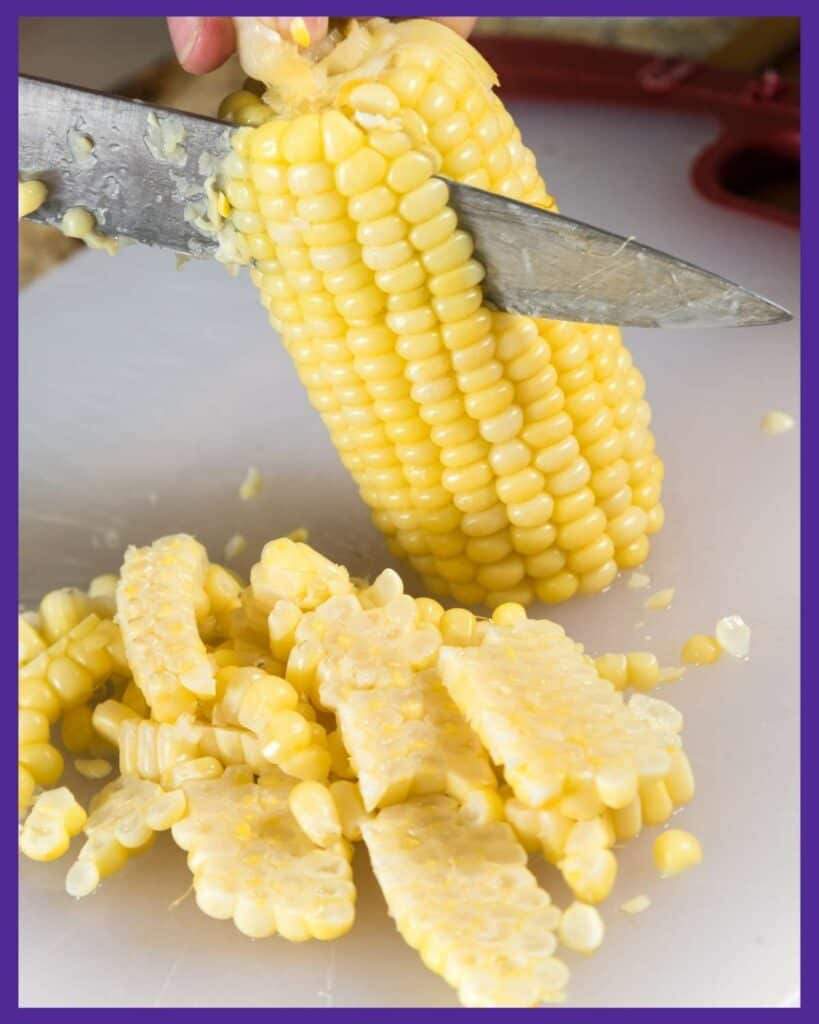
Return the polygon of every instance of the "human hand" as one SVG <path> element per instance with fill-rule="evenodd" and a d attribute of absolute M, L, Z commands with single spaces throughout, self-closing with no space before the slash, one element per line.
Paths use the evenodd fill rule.
<path fill-rule="evenodd" d="M 228 17 L 169 17 L 167 21 L 172 42 L 177 58 L 184 69 L 190 73 L 201 74 L 214 70 L 226 61 L 236 49 L 236 38 L 232 20 Z M 477 19 L 473 17 L 452 17 L 432 19 L 447 25 L 464 37 L 469 35 Z M 303 20 L 312 41 L 320 40 L 327 33 L 328 17 L 304 17 Z M 292 17 L 276 18 L 278 29 L 289 39 Z"/>

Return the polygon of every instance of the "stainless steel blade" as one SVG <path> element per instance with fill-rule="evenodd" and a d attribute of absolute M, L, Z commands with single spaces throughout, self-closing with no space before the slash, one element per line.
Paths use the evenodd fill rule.
<path fill-rule="evenodd" d="M 583 322 L 646 327 L 718 327 L 766 325 L 793 319 L 787 310 L 753 292 L 683 260 L 605 230 L 492 193 L 450 182 L 450 201 L 458 213 L 459 225 L 473 236 L 477 257 L 485 267 L 484 298 L 504 309 L 529 315 Z"/>
<path fill-rule="evenodd" d="M 19 171 L 22 177 L 43 179 L 49 190 L 46 203 L 31 217 L 57 225 L 68 207 L 86 206 L 96 213 L 102 232 L 198 256 L 212 256 L 218 242 L 195 215 L 205 200 L 205 182 L 230 149 L 231 126 L 219 121 L 20 75 L 19 82 Z M 485 267 L 484 297 L 500 309 L 535 316 L 585 322 L 647 327 L 714 327 L 764 325 L 792 319 L 784 308 L 730 281 L 636 241 L 536 207 L 446 179 L 460 225 L 474 237 L 476 254 Z M 179 145 L 162 153 L 161 132 L 184 136 Z M 93 141 L 93 153 L 83 156 L 76 140 L 84 135 Z"/>
<path fill-rule="evenodd" d="M 22 178 L 43 180 L 49 190 L 46 202 L 32 215 L 32 219 L 58 225 L 67 208 L 86 207 L 96 215 L 100 232 L 196 256 L 212 256 L 218 247 L 215 235 L 197 226 L 197 213 L 202 213 L 205 202 L 205 181 L 230 150 L 231 126 L 223 122 L 20 75 L 18 89 L 19 173 Z M 182 132 L 182 141 L 163 150 L 163 140 Z M 83 136 L 94 146 L 90 153 L 83 153 Z"/>

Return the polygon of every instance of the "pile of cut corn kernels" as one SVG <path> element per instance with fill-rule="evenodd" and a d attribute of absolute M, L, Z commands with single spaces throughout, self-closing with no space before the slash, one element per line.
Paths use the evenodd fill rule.
<path fill-rule="evenodd" d="M 603 941 L 604 925 L 597 907 L 611 892 L 617 872 L 616 845 L 635 839 L 645 825 L 663 825 L 694 793 L 693 775 L 681 741 L 682 715 L 670 705 L 644 693 L 664 675 L 650 655 L 604 655 L 596 662 L 551 621 L 530 619 L 521 605 L 501 604 L 489 619 L 404 593 L 401 577 L 387 569 L 372 583 L 359 581 L 307 545 L 284 537 L 266 545 L 247 582 L 219 564 L 190 536 L 178 534 L 127 552 L 119 575 L 95 578 L 87 591 L 55 590 L 19 619 L 19 791 L 21 851 L 37 861 L 66 855 L 73 837 L 85 835 L 65 878 L 68 894 L 85 898 L 165 829 L 187 855 L 198 907 L 252 937 L 333 940 L 355 923 L 352 844 L 364 841 L 391 915 L 403 937 L 469 1006 L 531 1006 L 563 1000 L 569 976 L 557 944 L 590 954 Z M 700 861 L 701 847 L 688 832 L 666 828 L 654 842 L 654 860 L 663 875 L 674 875 Z M 569 908 L 557 908 L 526 865 L 528 855 L 544 855 L 560 872 L 576 899 Z M 65 754 L 101 786 L 86 810 L 60 782 Z"/>

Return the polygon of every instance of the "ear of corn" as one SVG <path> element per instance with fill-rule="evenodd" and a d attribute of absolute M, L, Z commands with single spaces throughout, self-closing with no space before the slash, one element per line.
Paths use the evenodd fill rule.
<path fill-rule="evenodd" d="M 247 767 L 232 767 L 219 780 L 187 782 L 183 786 L 189 807 L 187 816 L 172 827 L 173 838 L 188 854 L 198 906 L 212 918 L 232 919 L 239 930 L 256 939 L 277 933 L 292 941 L 335 938 L 347 931 L 353 924 L 355 891 L 351 878 L 348 849 L 342 842 L 325 849 L 314 844 L 304 833 L 288 807 L 295 783 L 273 769 L 256 782 Z"/>
<path fill-rule="evenodd" d="M 362 830 L 375 873 L 395 923 L 405 940 L 418 950 L 425 964 L 456 988 L 462 1004 L 473 1007 L 530 1006 L 562 1000 L 569 970 L 554 955 L 556 943 L 554 933 L 562 915 L 526 867 L 526 856 L 506 823 L 473 824 L 452 799 L 444 796 L 426 796 L 382 810 L 374 820 L 363 823 Z"/>
<path fill-rule="evenodd" d="M 615 328 L 533 319 L 492 311 L 482 300 L 483 269 L 474 256 L 471 239 L 459 227 L 441 175 L 551 209 L 556 208 L 512 119 L 492 91 L 494 74 L 469 45 L 438 24 L 411 22 L 358 24 L 324 61 L 289 60 L 286 90 L 279 72 L 262 98 L 248 93 L 225 102 L 221 114 L 254 127 L 238 133 L 225 172 L 232 222 L 254 260 L 253 278 L 314 405 L 394 552 L 409 559 L 432 589 L 466 603 L 556 601 L 609 586 L 618 569 L 638 566 L 648 554 L 648 535 L 662 525 L 662 463 L 655 454 L 643 382 Z"/>

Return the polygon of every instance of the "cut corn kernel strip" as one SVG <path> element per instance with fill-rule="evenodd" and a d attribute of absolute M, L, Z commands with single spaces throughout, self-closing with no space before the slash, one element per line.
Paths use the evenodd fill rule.
<path fill-rule="evenodd" d="M 155 832 L 167 830 L 186 813 L 186 800 L 183 791 L 166 792 L 157 784 L 131 776 L 122 776 L 107 785 L 92 799 L 85 828 L 87 839 L 66 878 L 66 890 L 75 897 L 89 896 L 96 888 L 101 880 L 122 868 L 129 857 L 144 851 L 152 843 Z"/>
<path fill-rule="evenodd" d="M 622 808 L 635 796 L 640 783 L 664 778 L 671 768 L 670 753 L 680 747 L 676 719 L 652 716 L 642 705 L 628 706 L 610 683 L 598 676 L 592 664 L 558 626 L 545 620 L 521 622 L 511 627 L 489 626 L 480 647 L 442 648 L 439 661 L 443 682 L 497 764 L 503 766 L 506 778 L 520 800 L 534 808 L 569 800 L 563 812 L 579 818 L 599 813 L 594 805 Z"/>
<path fill-rule="evenodd" d="M 469 45 L 441 25 L 412 19 L 395 25 L 377 19 L 348 27 L 348 37 L 315 61 L 275 46 L 263 61 L 255 44 L 239 45 L 272 85 L 261 98 L 245 89 L 225 100 L 219 115 L 249 126 L 235 134 L 226 173 L 233 225 L 255 259 L 252 278 L 341 457 L 394 553 L 410 560 L 432 590 L 468 604 L 563 600 L 610 586 L 620 568 L 634 568 L 647 558 L 650 534 L 662 526 L 662 463 L 655 453 L 643 381 L 615 328 L 533 319 L 495 311 L 484 303 L 481 267 L 468 234 L 459 228 L 443 176 L 551 209 L 557 209 L 515 124 L 493 91 L 494 73 Z"/>
<path fill-rule="evenodd" d="M 248 768 L 228 768 L 219 780 L 186 782 L 184 788 L 190 811 L 171 829 L 175 842 L 188 853 L 188 864 L 193 874 L 197 904 L 204 913 L 219 919 L 233 919 L 238 930 L 257 939 L 277 933 L 291 941 L 335 938 L 349 930 L 353 923 L 355 891 L 351 878 L 348 849 L 342 845 L 323 850 L 312 843 L 299 827 L 287 805 L 294 783 L 274 769 L 255 783 Z"/>
<path fill-rule="evenodd" d="M 480 745 L 441 684 L 436 671 L 423 668 L 434 660 L 440 645 L 440 632 L 420 619 L 417 602 L 404 593 L 398 577 L 388 579 L 383 602 L 362 609 L 360 596 L 351 595 L 329 599 L 318 610 L 305 616 L 297 630 L 297 643 L 288 665 L 310 666 L 307 687 L 317 690 L 321 703 L 336 712 L 343 743 L 356 770 L 365 807 L 369 810 L 399 802 L 416 793 L 445 792 L 463 800 L 471 790 L 494 786 L 494 775 Z"/>
<path fill-rule="evenodd" d="M 39 861 L 49 861 L 59 858 L 68 850 L 71 838 L 81 831 L 86 821 L 86 813 L 67 788 L 63 787 L 39 794 L 23 826 L 20 837 L 20 849 L 28 858 Z"/>
<path fill-rule="evenodd" d="M 589 955 L 597 950 L 602 944 L 605 932 L 604 924 L 598 910 L 593 906 L 576 901 L 568 907 L 562 916 L 558 930 L 558 936 L 562 944 L 573 951 Z"/>
<path fill-rule="evenodd" d="M 462 1004 L 473 1007 L 533 1006 L 562 1000 L 568 977 L 567 969 L 554 955 L 560 913 L 526 866 L 526 856 L 506 823 L 474 824 L 460 811 L 456 802 L 446 796 L 427 796 L 388 808 L 362 826 L 374 871 L 400 933 L 410 946 L 418 950 L 426 965 L 457 989 Z"/>
<path fill-rule="evenodd" d="M 700 843 L 690 832 L 678 829 L 670 829 L 661 833 L 655 840 L 653 846 L 653 855 L 655 864 L 661 876 L 665 878 L 675 876 L 701 863 L 703 855 Z"/>
<path fill-rule="evenodd" d="M 162 538 L 149 547 L 127 549 L 117 590 L 117 612 L 126 652 L 136 683 L 143 692 L 156 719 L 172 723 L 181 713 L 196 711 L 196 697 L 212 697 L 216 691 L 216 684 L 197 625 L 197 611 L 208 605 L 204 585 L 208 562 L 204 548 L 189 535 L 178 535 Z"/>

